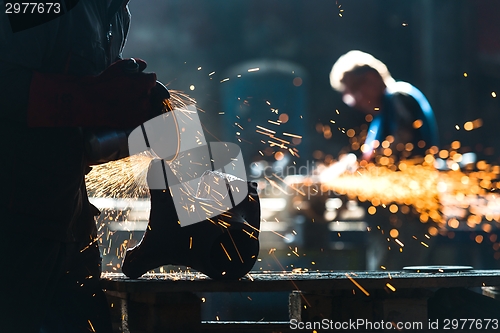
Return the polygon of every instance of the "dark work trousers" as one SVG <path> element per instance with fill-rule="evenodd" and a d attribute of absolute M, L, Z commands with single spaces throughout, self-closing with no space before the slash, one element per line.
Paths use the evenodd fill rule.
<path fill-rule="evenodd" d="M 112 331 L 108 305 L 99 283 L 101 258 L 97 244 L 67 243 L 37 237 L 33 234 L 14 234 L 5 234 L 0 244 L 1 261 L 0 288 L 0 332 L 18 333 L 52 333 L 87 332 L 108 333 Z"/>

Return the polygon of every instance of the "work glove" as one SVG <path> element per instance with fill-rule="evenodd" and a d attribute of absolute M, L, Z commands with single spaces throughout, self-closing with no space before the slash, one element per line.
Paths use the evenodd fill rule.
<path fill-rule="evenodd" d="M 99 127 L 122 128 L 134 128 L 161 113 L 162 107 L 162 97 L 165 93 L 163 85 L 157 83 L 155 73 L 142 73 L 146 66 L 146 62 L 140 59 L 124 59 L 114 63 L 97 76 L 89 76 L 81 77 L 57 74 L 34 72 L 31 83 L 27 119 L 29 127 Z"/>

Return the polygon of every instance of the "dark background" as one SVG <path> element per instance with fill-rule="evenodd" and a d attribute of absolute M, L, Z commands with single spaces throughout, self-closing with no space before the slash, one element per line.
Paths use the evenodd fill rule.
<path fill-rule="evenodd" d="M 414 84 L 427 96 L 435 112 L 440 132 L 441 144 L 444 149 L 454 140 L 462 141 L 462 151 L 475 150 L 481 158 L 497 162 L 500 149 L 496 133 L 500 118 L 498 98 L 492 98 L 492 91 L 500 93 L 500 1 L 420 0 L 407 1 L 395 0 L 251 0 L 170 0 L 166 1 L 132 0 L 130 6 L 132 17 L 131 29 L 124 55 L 143 58 L 149 62 L 149 70 L 157 72 L 158 78 L 171 88 L 185 91 L 197 100 L 198 104 L 205 112 L 200 117 L 211 133 L 220 133 L 222 129 L 220 91 L 225 71 L 233 65 L 256 59 L 279 59 L 292 62 L 305 69 L 308 75 L 308 120 L 305 126 L 314 148 L 302 147 L 306 159 L 316 148 L 336 156 L 348 143 L 346 136 L 332 127 L 333 136 L 328 140 L 314 130 L 316 123 L 326 124 L 333 118 L 340 127 L 353 128 L 364 122 L 364 115 L 351 111 L 342 102 L 339 94 L 330 87 L 328 75 L 332 65 L 339 56 L 352 49 L 358 49 L 370 53 L 386 63 L 394 78 Z M 469 132 L 463 131 L 463 123 L 478 118 L 483 119 L 483 127 Z M 197 87 L 193 92 L 189 90 L 190 85 Z M 228 142 L 235 139 L 224 137 Z"/>

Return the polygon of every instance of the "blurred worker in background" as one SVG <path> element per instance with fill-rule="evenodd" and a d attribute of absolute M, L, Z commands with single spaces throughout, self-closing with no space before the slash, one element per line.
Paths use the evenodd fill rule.
<path fill-rule="evenodd" d="M 89 203 L 83 178 L 90 169 L 84 151 L 83 128 L 134 128 L 159 113 L 159 107 L 151 101 L 156 89 L 156 74 L 142 72 L 147 64 L 143 61 L 120 60 L 128 30 L 130 16 L 126 0 L 61 1 L 61 15 L 52 15 L 48 12 L 36 16 L 0 13 L 0 139 L 3 143 L 0 155 L 0 204 L 2 236 L 0 243 L 0 309 L 0 331 L 29 333 L 48 332 L 112 332 L 108 306 L 99 284 L 101 260 L 94 217 L 100 212 Z M 129 65 L 137 67 L 131 73 Z"/>
<path fill-rule="evenodd" d="M 397 149 L 401 151 L 404 158 L 417 155 L 423 156 L 426 150 L 432 146 L 438 146 L 438 137 L 437 126 L 431 106 L 425 97 L 417 88 L 406 82 L 396 82 L 392 77 L 387 68 L 382 62 L 371 55 L 354 49 L 340 57 L 334 65 L 330 73 L 330 82 L 332 87 L 343 95 L 343 100 L 347 105 L 374 116 L 368 131 L 363 152 L 363 158 L 369 161 L 373 156 L 373 151 L 388 136 L 392 136 L 394 140 L 391 145 L 394 153 Z M 403 149 L 398 144 L 405 145 L 410 142 L 414 148 L 410 151 Z"/>
<path fill-rule="evenodd" d="M 425 155 L 426 150 L 433 146 L 438 146 L 438 137 L 437 126 L 431 106 L 423 94 L 411 84 L 404 82 L 398 82 L 393 79 L 385 64 L 368 53 L 354 50 L 341 56 L 333 66 L 330 75 L 331 87 L 343 94 L 343 100 L 347 105 L 373 116 L 366 137 L 362 151 L 364 160 L 374 160 L 378 147 L 382 148 L 382 141 L 387 140 L 390 144 L 395 161 Z M 400 269 L 404 266 L 428 264 L 430 250 L 424 251 L 415 242 L 424 240 L 428 245 L 430 241 L 424 236 L 428 229 L 429 225 L 422 224 L 416 214 L 392 214 L 381 206 L 375 215 L 366 215 L 366 219 L 371 228 L 368 244 L 368 269 L 379 269 L 382 264 L 388 269 Z M 397 229 L 399 233 L 397 237 L 405 246 L 400 249 L 400 245 L 393 242 L 388 242 L 390 229 Z M 371 204 L 367 201 L 364 205 L 368 208 Z"/>

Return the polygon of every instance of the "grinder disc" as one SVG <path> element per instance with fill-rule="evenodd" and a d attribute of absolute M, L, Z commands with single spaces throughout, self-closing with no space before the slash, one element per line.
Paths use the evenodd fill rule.
<path fill-rule="evenodd" d="M 403 267 L 403 270 L 408 271 L 416 272 L 431 273 L 455 272 L 466 271 L 472 270 L 474 268 L 471 266 L 442 266 L 436 265 L 434 266 L 409 266 Z"/>

